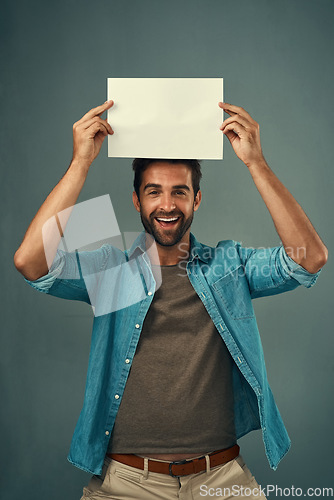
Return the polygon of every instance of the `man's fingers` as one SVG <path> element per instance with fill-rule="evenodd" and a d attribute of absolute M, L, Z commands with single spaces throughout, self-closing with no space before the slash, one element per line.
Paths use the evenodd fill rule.
<path fill-rule="evenodd" d="M 113 100 L 109 100 L 104 103 L 103 104 L 89 110 L 77 123 L 81 123 L 92 118 L 101 116 L 102 114 L 113 106 L 114 102 Z"/>
<path fill-rule="evenodd" d="M 241 107 L 226 103 L 220 102 L 218 104 L 220 108 L 221 108 L 227 113 L 231 116 L 233 116 L 237 114 L 247 119 L 253 123 L 257 123 L 255 121 L 248 112 Z"/>
<path fill-rule="evenodd" d="M 249 129 L 254 125 L 248 121 L 248 120 L 237 114 L 235 114 L 229 118 L 225 119 L 220 128 L 223 130 L 225 126 L 229 124 L 229 123 L 236 122 L 240 123 L 245 129 Z"/>
<path fill-rule="evenodd" d="M 234 121 L 230 123 L 221 129 L 223 132 L 223 133 L 227 135 L 229 132 L 233 132 L 241 138 L 241 137 L 245 137 L 246 133 L 247 133 L 245 128 L 239 123 Z M 231 137 L 231 134 L 228 135 Z"/>
<path fill-rule="evenodd" d="M 218 104 L 221 109 L 231 116 L 235 115 L 237 113 L 235 112 L 234 112 L 228 109 L 226 103 L 220 102 Z"/>
<path fill-rule="evenodd" d="M 104 125 L 107 129 L 109 134 L 113 134 L 114 132 L 110 124 L 105 120 L 104 120 L 97 116 L 95 116 L 95 117 L 82 122 L 81 123 L 77 122 L 76 126 L 78 130 L 85 130 L 89 128 L 92 124 L 98 122 Z"/>
<path fill-rule="evenodd" d="M 108 134 L 108 131 L 105 125 L 99 122 L 94 122 L 87 130 L 88 133 L 89 131 L 90 136 L 93 137 L 100 132 L 105 136 L 109 135 Z"/>

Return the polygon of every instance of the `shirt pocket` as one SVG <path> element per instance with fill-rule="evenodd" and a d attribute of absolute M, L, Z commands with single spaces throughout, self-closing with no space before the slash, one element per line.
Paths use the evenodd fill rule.
<path fill-rule="evenodd" d="M 252 304 L 248 283 L 245 274 L 244 267 L 241 265 L 236 268 L 212 284 L 212 288 L 222 303 L 224 308 L 233 319 L 237 319 L 254 318 L 254 310 Z"/>

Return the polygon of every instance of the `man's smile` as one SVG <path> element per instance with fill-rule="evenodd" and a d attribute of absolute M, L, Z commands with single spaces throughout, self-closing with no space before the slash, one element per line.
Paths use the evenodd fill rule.
<path fill-rule="evenodd" d="M 178 217 L 156 217 L 154 218 L 158 223 L 161 227 L 170 229 L 175 227 L 180 219 L 180 216 L 176 216 Z"/>

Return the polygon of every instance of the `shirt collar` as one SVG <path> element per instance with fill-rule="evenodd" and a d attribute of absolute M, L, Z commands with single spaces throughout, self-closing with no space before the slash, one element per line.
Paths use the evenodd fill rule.
<path fill-rule="evenodd" d="M 191 248 L 189 261 L 193 261 L 196 258 L 198 258 L 204 262 L 208 262 L 210 256 L 210 252 L 205 251 L 210 247 L 208 247 L 199 242 L 191 232 L 190 234 L 190 248 Z"/>
<path fill-rule="evenodd" d="M 125 253 L 128 259 L 133 259 L 142 254 L 145 253 L 146 249 L 146 242 L 145 231 L 143 230 L 137 237 L 132 245 L 129 250 L 126 250 Z"/>
<path fill-rule="evenodd" d="M 205 262 L 208 262 L 209 258 L 208 252 L 205 252 L 205 247 L 202 243 L 198 242 L 194 235 L 190 232 L 190 256 L 189 261 L 192 262 L 196 257 Z M 146 252 L 146 234 L 144 230 L 143 230 L 136 239 L 130 249 L 126 253 L 129 259 L 135 258 L 135 257 Z"/>

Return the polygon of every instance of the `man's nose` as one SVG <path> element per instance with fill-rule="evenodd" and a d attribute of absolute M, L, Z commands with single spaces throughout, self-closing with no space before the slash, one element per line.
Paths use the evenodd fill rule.
<path fill-rule="evenodd" d="M 160 208 L 166 212 L 170 212 L 176 208 L 174 207 L 176 207 L 174 198 L 171 195 L 167 194 L 161 197 L 161 203 Z"/>

